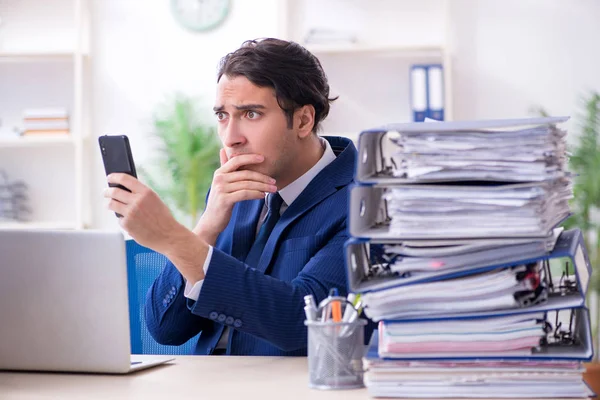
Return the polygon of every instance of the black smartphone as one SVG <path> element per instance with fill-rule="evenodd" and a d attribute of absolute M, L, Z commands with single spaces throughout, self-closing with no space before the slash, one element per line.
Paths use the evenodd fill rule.
<path fill-rule="evenodd" d="M 124 135 L 105 135 L 98 138 L 106 175 L 113 173 L 125 173 L 137 178 L 137 175 L 128 137 Z M 114 184 L 110 183 L 109 187 L 117 187 L 130 192 L 129 189 L 119 184 Z M 117 214 L 118 218 L 123 216 Z"/>

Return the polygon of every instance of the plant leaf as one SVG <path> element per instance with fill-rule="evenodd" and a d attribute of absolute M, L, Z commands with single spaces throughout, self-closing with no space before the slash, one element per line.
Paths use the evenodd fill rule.
<path fill-rule="evenodd" d="M 195 224 L 198 214 L 203 210 L 205 196 L 211 184 L 214 171 L 220 166 L 219 155 L 220 144 L 215 127 L 208 124 L 200 118 L 199 106 L 196 101 L 181 94 L 175 94 L 172 98 L 157 108 L 153 118 L 154 134 L 161 144 L 159 151 L 160 157 L 153 161 L 165 175 L 160 185 L 144 168 L 144 176 L 149 186 L 159 194 L 169 206 L 174 207 L 191 221 L 185 224 L 191 227 Z"/>

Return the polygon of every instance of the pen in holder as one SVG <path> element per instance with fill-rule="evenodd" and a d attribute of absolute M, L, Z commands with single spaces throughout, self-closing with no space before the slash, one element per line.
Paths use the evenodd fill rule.
<path fill-rule="evenodd" d="M 309 387 L 319 389 L 347 389 L 363 387 L 363 377 L 362 358 L 364 354 L 364 328 L 366 321 L 358 318 L 358 312 L 351 302 L 342 297 L 331 296 L 322 301 L 316 313 L 307 314 L 305 324 L 308 328 L 308 353 L 309 375 Z"/>

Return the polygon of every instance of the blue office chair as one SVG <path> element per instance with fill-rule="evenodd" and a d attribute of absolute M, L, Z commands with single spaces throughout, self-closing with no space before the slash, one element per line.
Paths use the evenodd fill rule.
<path fill-rule="evenodd" d="M 132 354 L 155 354 L 178 355 L 192 355 L 199 336 L 194 337 L 184 344 L 179 346 L 173 346 L 161 345 L 152 338 L 146 326 L 144 308 L 146 293 L 165 265 L 167 260 L 165 256 L 141 245 L 133 240 L 127 240 L 126 244 L 128 279 L 129 301 L 131 345 Z"/>

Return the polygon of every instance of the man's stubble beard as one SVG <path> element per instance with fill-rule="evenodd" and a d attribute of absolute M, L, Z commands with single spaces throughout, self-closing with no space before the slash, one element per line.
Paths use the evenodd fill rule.
<path fill-rule="evenodd" d="M 291 139 L 292 131 L 288 131 L 284 133 L 284 139 L 279 144 L 277 151 L 279 157 L 273 161 L 270 167 L 271 177 L 279 181 L 283 175 L 290 174 L 290 171 L 294 170 L 294 162 L 297 156 L 297 150 L 294 145 L 294 143 Z"/>

